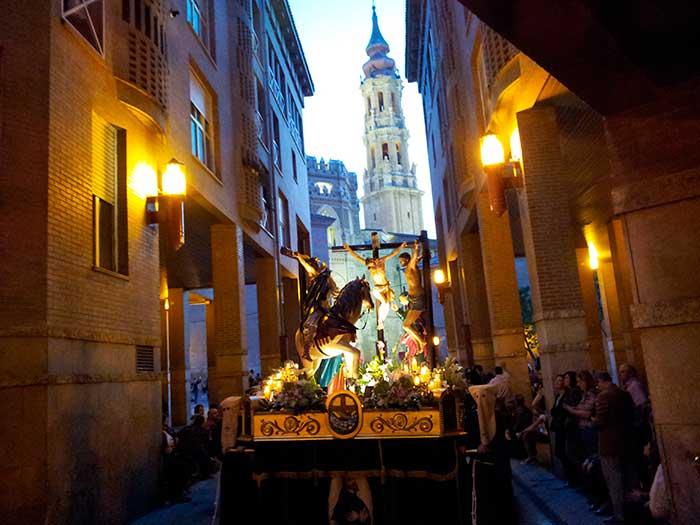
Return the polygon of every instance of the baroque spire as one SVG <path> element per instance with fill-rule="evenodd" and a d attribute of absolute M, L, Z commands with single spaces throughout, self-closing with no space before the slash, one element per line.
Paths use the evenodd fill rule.
<path fill-rule="evenodd" d="M 378 25 L 378 19 L 374 5 L 372 7 L 372 31 L 370 39 L 366 48 L 366 52 L 370 59 L 363 65 L 363 70 L 366 78 L 375 77 L 381 75 L 396 76 L 395 61 L 386 55 L 390 50 L 388 44 L 382 35 Z"/>

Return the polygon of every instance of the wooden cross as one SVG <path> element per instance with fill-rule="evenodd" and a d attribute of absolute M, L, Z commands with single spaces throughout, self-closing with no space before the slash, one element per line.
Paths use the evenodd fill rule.
<path fill-rule="evenodd" d="M 434 319 L 432 303 L 432 287 L 430 267 L 430 261 L 431 255 L 427 232 L 428 231 L 422 230 L 418 239 L 422 246 L 422 255 L 423 285 L 425 292 L 426 302 L 426 309 L 425 313 L 427 325 L 427 344 L 430 349 L 429 358 L 431 368 L 437 366 L 438 362 L 437 348 L 433 342 L 433 338 L 436 334 L 434 324 Z M 371 237 L 372 241 L 370 245 L 350 245 L 350 248 L 355 251 L 361 251 L 372 250 L 372 258 L 378 258 L 380 249 L 396 248 L 402 244 L 401 242 L 391 243 L 387 243 L 381 245 L 378 232 L 372 232 Z M 377 330 L 377 334 L 376 353 L 383 362 L 385 358 L 385 353 L 382 349 L 387 347 L 384 338 L 384 330 Z M 342 252 L 347 250 L 342 246 L 334 246 L 329 249 L 334 252 Z M 378 319 L 378 309 L 374 308 Z"/>

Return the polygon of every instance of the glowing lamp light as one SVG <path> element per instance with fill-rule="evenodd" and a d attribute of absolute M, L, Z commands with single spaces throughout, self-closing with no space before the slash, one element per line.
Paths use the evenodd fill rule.
<path fill-rule="evenodd" d="M 441 341 L 440 337 L 436 335 L 432 337 L 432 342 L 434 346 L 439 346 Z"/>
<path fill-rule="evenodd" d="M 588 244 L 589 260 L 589 265 L 592 270 L 597 270 L 599 267 L 599 254 L 595 246 L 591 240 L 586 243 Z"/>
<path fill-rule="evenodd" d="M 440 269 L 436 269 L 433 274 L 433 280 L 435 284 L 439 286 L 440 285 L 444 284 L 446 281 L 446 277 L 444 271 Z"/>
<path fill-rule="evenodd" d="M 482 165 L 485 167 L 503 164 L 505 160 L 505 156 L 502 144 L 495 134 L 490 133 L 483 137 L 481 143 L 481 155 Z"/>
<path fill-rule="evenodd" d="M 156 196 L 158 193 L 158 188 L 157 175 L 155 169 L 147 163 L 142 161 L 137 163 L 134 167 L 132 173 L 132 186 L 135 192 L 139 197 L 144 198 L 151 196 Z"/>
<path fill-rule="evenodd" d="M 516 162 L 520 162 L 522 159 L 522 148 L 519 133 L 519 129 L 516 127 L 511 135 L 510 139 L 511 161 Z"/>
<path fill-rule="evenodd" d="M 172 159 L 166 166 L 162 178 L 162 192 L 167 195 L 184 195 L 186 191 L 186 180 L 183 168 L 183 164 L 174 159 Z"/>

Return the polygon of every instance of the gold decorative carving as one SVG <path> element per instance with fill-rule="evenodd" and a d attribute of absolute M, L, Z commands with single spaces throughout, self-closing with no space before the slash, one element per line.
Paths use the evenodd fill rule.
<path fill-rule="evenodd" d="M 319 421 L 310 416 L 306 416 L 306 421 L 301 418 L 286 414 L 283 418 L 277 417 L 270 419 L 260 419 L 260 429 L 262 436 L 269 437 L 274 435 L 279 436 L 283 436 L 294 435 L 299 436 L 304 432 L 310 436 L 314 436 L 318 434 L 321 427 Z"/>
<path fill-rule="evenodd" d="M 372 419 L 370 423 L 370 429 L 377 434 L 383 434 L 386 428 L 396 432 L 414 432 L 429 433 L 433 428 L 432 414 L 422 417 L 415 417 L 409 424 L 409 419 L 405 413 L 398 412 L 387 418 L 381 414 Z"/>

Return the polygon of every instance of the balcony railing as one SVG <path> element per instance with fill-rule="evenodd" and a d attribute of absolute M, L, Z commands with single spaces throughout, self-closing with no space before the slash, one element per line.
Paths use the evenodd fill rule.
<path fill-rule="evenodd" d="M 258 138 L 261 142 L 265 143 L 264 136 L 264 120 L 262 116 L 259 111 L 255 111 L 255 121 L 256 133 Z"/>
<path fill-rule="evenodd" d="M 280 155 L 279 146 L 277 142 L 273 140 L 272 144 L 273 146 L 272 150 L 273 154 L 273 162 L 278 168 L 282 167 L 280 165 Z"/>
<path fill-rule="evenodd" d="M 255 58 L 262 67 L 263 60 L 261 54 L 262 56 L 262 51 L 259 39 L 255 31 L 251 29 L 252 37 L 252 42 L 253 54 Z"/>

